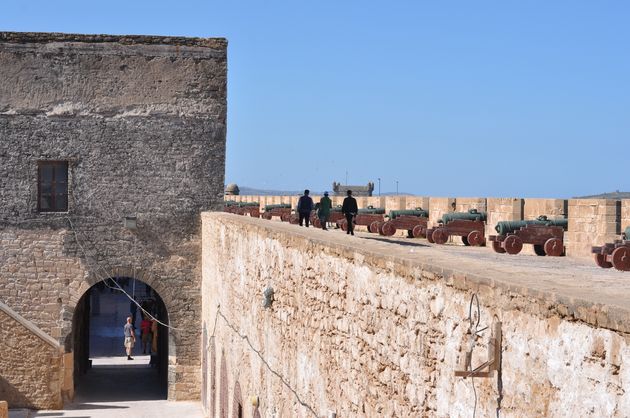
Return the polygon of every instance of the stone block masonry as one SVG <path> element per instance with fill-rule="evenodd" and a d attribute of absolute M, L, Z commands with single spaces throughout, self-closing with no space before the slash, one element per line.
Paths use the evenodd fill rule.
<path fill-rule="evenodd" d="M 594 199 L 570 199 L 568 204 L 569 220 L 569 232 L 565 234 L 565 243 L 568 255 L 582 257 L 591 257 L 591 246 L 611 242 L 619 238 L 621 231 L 621 202 L 616 200 Z"/>
<path fill-rule="evenodd" d="M 0 399 L 7 401 L 9 408 L 16 408 L 56 409 L 61 407 L 63 401 L 62 396 L 63 392 L 72 390 L 72 384 L 64 386 L 64 376 L 65 368 L 62 348 L 57 341 L 51 338 L 28 321 L 0 302 L 0 338 L 2 349 L 0 356 Z"/>
<path fill-rule="evenodd" d="M 154 288 L 167 306 L 170 324 L 180 329 L 169 332 L 169 400 L 199 399 L 200 367 L 200 211 L 221 208 L 224 186 L 227 72 L 227 41 L 220 38 L 198 38 L 20 33 L 0 33 L 0 176 L 3 180 L 0 187 L 0 300 L 61 344 L 69 364 L 75 342 L 74 315 L 80 299 L 93 284 L 112 276 L 133 276 Z M 68 212 L 38 213 L 38 161 L 63 160 L 68 163 Z M 47 396 L 60 396 L 57 386 L 49 386 L 50 393 L 32 392 L 28 400 L 35 405 Z M 124 217 L 136 217 L 137 229 L 124 228 Z M 0 376 L 7 374 L 3 364 Z M 0 340 L 0 354 L 5 349 Z"/>
<path fill-rule="evenodd" d="M 324 417 L 335 411 L 340 416 L 468 417 L 472 415 L 476 397 L 470 379 L 456 378 L 453 372 L 463 369 L 471 294 L 479 296 L 482 327 L 500 320 L 503 333 L 501 371 L 490 378 L 474 378 L 479 416 L 531 417 L 624 417 L 630 409 L 630 393 L 624 389 L 630 384 L 630 304 L 624 280 L 616 273 L 569 259 L 533 258 L 526 262 L 493 254 L 484 249 L 447 246 L 399 245 L 227 214 L 203 213 L 203 325 L 208 331 L 204 355 L 211 360 L 203 372 L 207 377 L 208 404 L 218 409 L 206 411 L 211 416 L 220 409 L 233 414 L 236 400 L 258 397 L 260 416 Z M 472 366 L 485 362 L 488 331 L 475 344 Z M 263 308 L 263 290 L 269 286 L 275 291 L 272 307 Z M 286 386 L 271 370 L 285 378 Z"/>

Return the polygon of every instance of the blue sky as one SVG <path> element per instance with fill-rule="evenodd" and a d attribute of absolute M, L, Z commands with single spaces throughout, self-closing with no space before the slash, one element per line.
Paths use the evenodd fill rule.
<path fill-rule="evenodd" d="M 364 184 L 381 178 L 381 191 L 394 191 L 398 180 L 400 190 L 422 195 L 473 196 L 568 197 L 615 190 L 630 191 L 630 5 L 622 1 L 467 1 L 439 2 L 417 1 L 184 1 L 1 1 L 0 30 L 225 37 L 229 39 L 228 134 L 226 181 L 258 188 L 327 190 L 333 181 L 345 181 L 346 170 L 350 184 Z"/>

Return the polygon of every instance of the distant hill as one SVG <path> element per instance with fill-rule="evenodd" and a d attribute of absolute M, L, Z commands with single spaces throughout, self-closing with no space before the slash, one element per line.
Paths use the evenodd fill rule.
<path fill-rule="evenodd" d="M 624 192 L 617 191 L 613 192 L 605 193 L 595 195 L 575 197 L 573 198 L 580 199 L 612 199 L 616 200 L 623 199 L 630 199 L 630 192 Z"/>
<path fill-rule="evenodd" d="M 242 195 L 269 196 L 283 196 L 302 195 L 304 190 L 293 191 L 266 189 L 260 189 L 243 186 L 244 187 L 239 186 L 241 196 Z M 383 192 L 380 196 L 393 196 L 397 194 L 394 192 Z M 323 191 L 317 191 L 311 190 L 311 195 L 319 195 L 323 194 Z M 399 195 L 414 195 L 409 193 L 400 192 Z M 329 193 L 333 194 L 331 190 L 329 190 Z M 377 196 L 376 192 L 372 196 Z"/>

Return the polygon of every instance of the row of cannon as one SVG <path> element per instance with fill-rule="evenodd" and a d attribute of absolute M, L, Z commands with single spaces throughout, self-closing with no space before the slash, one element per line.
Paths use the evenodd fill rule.
<path fill-rule="evenodd" d="M 472 208 L 466 212 L 450 212 L 443 215 L 436 225 L 429 227 L 429 212 L 421 208 L 406 210 L 392 210 L 387 215 L 384 208 L 367 207 L 360 209 L 354 219 L 354 225 L 365 226 L 370 233 L 377 233 L 383 236 L 393 236 L 399 230 L 407 230 L 407 236 L 411 238 L 424 238 L 434 244 L 445 244 L 452 236 L 459 236 L 465 246 L 486 246 L 486 232 L 487 214 Z M 568 227 L 568 220 L 564 218 L 550 219 L 543 215 L 533 220 L 507 221 L 498 222 L 495 227 L 496 235 L 489 235 L 487 239 L 496 253 L 519 254 L 525 244 L 531 244 L 536 255 L 543 256 L 561 256 L 565 255 L 564 234 Z M 597 265 L 604 268 L 614 267 L 619 270 L 630 271 L 630 226 L 620 239 L 600 247 L 592 247 Z M 282 221 L 297 224 L 299 219 L 289 204 L 265 205 L 261 218 L 269 220 L 278 216 Z M 328 221 L 346 232 L 348 225 L 340 206 L 332 208 Z M 240 209 L 236 209 L 231 205 L 226 205 L 226 211 L 243 214 L 257 217 L 257 202 L 242 203 Z M 322 226 L 314 210 L 310 217 L 311 223 L 318 228 Z"/>

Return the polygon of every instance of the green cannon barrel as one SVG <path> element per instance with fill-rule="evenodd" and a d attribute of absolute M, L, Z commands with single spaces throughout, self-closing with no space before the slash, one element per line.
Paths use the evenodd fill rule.
<path fill-rule="evenodd" d="M 269 211 L 275 209 L 291 208 L 291 206 L 290 204 L 286 204 L 282 203 L 280 204 L 273 204 L 265 205 L 264 209 L 265 211 Z"/>
<path fill-rule="evenodd" d="M 342 211 L 342 207 L 341 205 L 337 205 L 337 206 L 331 208 L 331 212 L 340 212 Z"/>
<path fill-rule="evenodd" d="M 228 206 L 233 206 L 237 205 L 238 202 L 231 200 L 226 200 L 228 201 L 224 201 L 224 206 L 230 207 Z"/>
<path fill-rule="evenodd" d="M 400 216 L 409 216 L 424 217 L 428 217 L 429 215 L 428 211 L 427 211 L 420 208 L 419 209 L 407 210 L 393 210 L 389 212 L 389 218 L 391 219 L 395 219 Z"/>
<path fill-rule="evenodd" d="M 362 208 L 358 209 L 358 213 L 361 214 L 384 214 L 385 212 L 385 208 L 368 207 L 366 208 Z"/>
<path fill-rule="evenodd" d="M 625 240 L 630 240 L 630 226 L 629 226 L 627 227 L 626 228 L 624 233 L 625 235 Z"/>
<path fill-rule="evenodd" d="M 238 205 L 240 207 L 254 207 L 259 206 L 259 202 L 239 202 Z"/>
<path fill-rule="evenodd" d="M 486 221 L 487 217 L 486 212 L 480 212 L 476 209 L 471 209 L 467 212 L 461 212 L 445 213 L 442 217 L 442 223 L 447 224 L 452 221 L 457 219 L 462 220 L 469 220 L 473 221 L 477 220 L 482 221 Z"/>
<path fill-rule="evenodd" d="M 565 230 L 568 226 L 568 221 L 566 218 L 556 219 L 549 219 L 545 216 L 540 216 L 534 220 L 512 221 L 502 221 L 497 223 L 495 229 L 499 235 L 505 235 L 513 232 L 519 229 L 528 225 L 534 225 L 557 226 L 564 228 Z"/>

